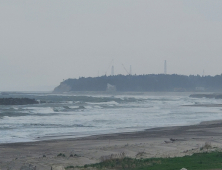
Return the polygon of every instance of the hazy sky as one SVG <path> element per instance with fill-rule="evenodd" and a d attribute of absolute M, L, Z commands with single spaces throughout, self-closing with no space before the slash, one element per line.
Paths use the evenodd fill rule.
<path fill-rule="evenodd" d="M 111 72 L 110 64 L 112 60 L 115 68 L 115 74 L 127 74 L 122 65 L 123 63 L 127 70 L 132 65 L 133 74 L 156 74 L 163 73 L 164 69 L 164 60 L 167 60 L 167 72 L 170 74 L 198 74 L 202 75 L 204 69 L 206 75 L 222 74 L 222 0 L 0 0 L 0 87 L 0 91 L 7 90 L 51 90 L 60 83 L 63 79 L 103 75 L 107 72 L 108 76 Z"/>

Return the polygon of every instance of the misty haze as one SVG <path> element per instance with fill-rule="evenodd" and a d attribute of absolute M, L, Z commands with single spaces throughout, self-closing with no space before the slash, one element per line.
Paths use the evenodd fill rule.
<path fill-rule="evenodd" d="M 64 79 L 84 77 L 95 77 L 111 73 L 108 68 L 112 60 L 115 67 L 115 74 L 127 74 L 122 66 L 122 63 L 128 71 L 131 64 L 133 74 L 159 74 L 164 73 L 163 62 L 167 60 L 167 74 L 192 75 L 202 75 L 204 69 L 205 75 L 220 75 L 222 72 L 222 68 L 220 64 L 222 60 L 221 54 L 222 26 L 221 8 L 222 4 L 221 0 L 170 0 L 166 1 L 162 0 L 150 1 L 152 0 L 126 1 L 103 1 L 99 0 L 91 1 L 67 1 L 65 2 L 57 0 L 40 1 L 11 0 L 7 1 L 1 0 L 0 13 L 1 26 L 0 24 L 1 65 L 0 70 L 2 79 L 1 86 L 1 91 L 50 91 Z"/>
<path fill-rule="evenodd" d="M 83 0 L 31 0 L 0 0 L 0 56 L 1 60 L 0 71 L 1 75 L 0 92 L 0 170 L 95 170 L 104 169 L 121 170 L 125 169 L 134 170 L 146 169 L 153 170 L 203 170 L 222 169 L 221 161 L 222 149 L 222 56 L 222 0 Z"/>

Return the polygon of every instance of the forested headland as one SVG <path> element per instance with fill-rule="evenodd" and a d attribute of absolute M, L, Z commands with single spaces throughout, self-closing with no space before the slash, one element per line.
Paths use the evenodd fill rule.
<path fill-rule="evenodd" d="M 60 92 L 83 91 L 109 91 L 108 86 L 115 87 L 111 90 L 116 89 L 113 91 L 128 92 L 162 92 L 185 91 L 190 92 L 197 91 L 222 92 L 222 75 L 211 76 L 189 75 L 190 76 L 173 74 L 172 75 L 164 74 L 149 74 L 147 75 L 118 75 L 112 76 L 90 77 L 81 77 L 77 79 L 69 79 L 65 80 L 58 85 L 54 90 L 54 92 Z"/>

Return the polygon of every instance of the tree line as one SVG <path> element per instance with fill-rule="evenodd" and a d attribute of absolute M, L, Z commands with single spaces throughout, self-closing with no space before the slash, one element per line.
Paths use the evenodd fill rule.
<path fill-rule="evenodd" d="M 210 91 L 222 91 L 222 75 L 211 76 L 189 75 L 190 76 L 173 74 L 172 75 L 164 74 L 149 74 L 147 75 L 118 75 L 112 76 L 90 77 L 81 77 L 77 79 L 68 79 L 60 83 L 59 87 L 56 87 L 54 91 L 58 90 L 61 87 L 65 85 L 69 87 L 69 91 L 107 91 L 107 84 L 110 84 L 116 87 L 116 91 L 143 91 L 152 92 L 163 91 L 161 92 L 170 91 L 195 91 L 199 90 Z"/>

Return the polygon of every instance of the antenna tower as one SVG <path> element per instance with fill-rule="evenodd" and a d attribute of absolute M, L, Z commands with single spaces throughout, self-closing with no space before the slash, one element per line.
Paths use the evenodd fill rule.
<path fill-rule="evenodd" d="M 167 64 L 165 59 L 164 64 L 164 74 L 167 74 Z"/>

